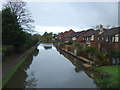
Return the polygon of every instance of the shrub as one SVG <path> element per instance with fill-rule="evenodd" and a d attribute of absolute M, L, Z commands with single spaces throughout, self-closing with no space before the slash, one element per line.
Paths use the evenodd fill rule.
<path fill-rule="evenodd" d="M 63 42 L 59 43 L 59 46 L 62 48 L 64 48 L 64 44 L 62 43 Z"/>
<path fill-rule="evenodd" d="M 118 58 L 120 58 L 120 50 L 114 50 L 112 51 L 113 57 Z"/>
<path fill-rule="evenodd" d="M 2 48 L 2 57 L 3 59 L 7 56 L 11 55 L 13 53 L 14 49 L 13 45 L 3 45 Z"/>
<path fill-rule="evenodd" d="M 108 58 L 106 53 L 100 52 L 96 52 L 95 56 L 96 58 L 96 60 L 94 61 L 96 65 L 100 65 L 99 66 L 103 65 L 107 65 L 108 63 Z"/>
<path fill-rule="evenodd" d="M 80 54 L 84 53 L 85 50 L 82 44 L 78 43 L 74 43 L 74 46 L 77 51 L 77 55 L 82 55 Z"/>
<path fill-rule="evenodd" d="M 65 49 L 72 52 L 74 51 L 74 46 L 72 45 L 65 45 Z"/>

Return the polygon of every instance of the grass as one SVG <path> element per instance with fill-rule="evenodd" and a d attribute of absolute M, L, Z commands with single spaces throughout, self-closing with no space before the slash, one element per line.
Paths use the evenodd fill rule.
<path fill-rule="evenodd" d="M 4 87 L 12 76 L 21 65 L 24 61 L 25 61 L 26 57 L 23 59 L 17 64 L 13 67 L 12 68 L 3 79 L 2 82 L 2 87 Z"/>
<path fill-rule="evenodd" d="M 24 57 L 19 61 L 21 62 L 19 62 L 14 66 L 13 66 L 9 72 L 3 77 L 2 82 L 2 83 L 0 81 L 0 86 L 2 84 L 2 87 L 0 87 L 1 88 L 4 87 L 12 76 L 22 64 L 26 59 L 34 50 L 36 48 L 32 48 L 34 49 L 31 49 L 29 53 Z"/>
<path fill-rule="evenodd" d="M 96 67 L 95 70 L 103 74 L 108 74 L 108 76 L 103 75 L 105 76 L 103 76 L 99 79 L 95 80 L 95 81 L 98 85 L 99 86 L 102 88 L 118 88 L 119 84 L 120 79 L 119 81 L 118 78 L 119 80 L 118 76 L 120 73 L 118 70 L 120 69 L 120 66 L 116 66 L 118 65 L 114 66 L 106 66 Z"/>

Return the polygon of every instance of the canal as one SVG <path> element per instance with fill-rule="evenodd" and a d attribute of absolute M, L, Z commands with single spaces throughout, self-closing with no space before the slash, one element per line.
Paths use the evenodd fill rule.
<path fill-rule="evenodd" d="M 90 77 L 89 72 L 87 74 L 86 72 L 82 67 L 82 61 L 80 61 L 64 52 L 60 50 L 55 48 L 52 44 L 40 44 L 36 49 L 21 66 L 12 77 L 8 83 L 5 87 L 6 88 L 96 88 L 97 86 L 94 82 L 94 80 Z"/>

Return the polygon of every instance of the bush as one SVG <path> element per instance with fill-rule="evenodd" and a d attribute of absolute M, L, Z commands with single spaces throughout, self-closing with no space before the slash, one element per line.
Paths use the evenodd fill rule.
<path fill-rule="evenodd" d="M 61 42 L 60 44 L 59 42 L 59 46 L 62 48 L 64 48 L 65 45 Z"/>
<path fill-rule="evenodd" d="M 72 45 L 65 45 L 65 49 L 68 51 L 69 51 L 73 52 L 74 50 L 74 46 Z"/>
<path fill-rule="evenodd" d="M 96 52 L 95 56 L 96 58 L 96 60 L 94 61 L 96 65 L 102 66 L 103 65 L 107 65 L 109 61 L 106 53 L 100 52 Z"/>
<path fill-rule="evenodd" d="M 113 57 L 118 58 L 120 58 L 120 50 L 114 50 L 112 51 Z"/>
<path fill-rule="evenodd" d="M 13 53 L 14 49 L 13 45 L 3 45 L 2 48 L 2 57 L 3 59 L 7 56 L 11 55 Z"/>
<path fill-rule="evenodd" d="M 92 47 L 86 47 L 85 49 L 87 53 L 90 53 L 91 55 L 95 54 L 96 50 L 96 48 Z"/>
<path fill-rule="evenodd" d="M 77 51 L 77 55 L 82 55 L 85 51 L 85 50 L 82 44 L 78 43 L 74 43 L 74 46 Z"/>

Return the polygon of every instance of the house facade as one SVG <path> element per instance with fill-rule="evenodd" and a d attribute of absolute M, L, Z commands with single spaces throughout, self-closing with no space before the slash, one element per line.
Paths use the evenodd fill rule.
<path fill-rule="evenodd" d="M 83 32 L 83 33 L 79 35 L 76 41 L 79 43 L 85 43 L 85 41 L 84 36 L 88 34 L 89 33 L 95 31 L 92 29 L 90 29 Z"/>
<path fill-rule="evenodd" d="M 119 49 L 120 51 L 120 27 L 115 27 L 117 28 L 112 28 L 107 30 L 101 34 L 99 36 L 98 34 L 99 46 L 98 44 L 100 51 L 104 51 L 105 49 L 109 47 L 110 48 L 118 50 Z"/>

